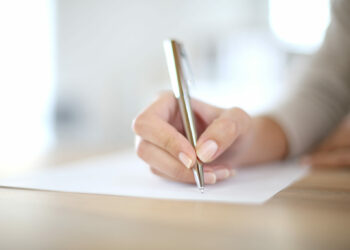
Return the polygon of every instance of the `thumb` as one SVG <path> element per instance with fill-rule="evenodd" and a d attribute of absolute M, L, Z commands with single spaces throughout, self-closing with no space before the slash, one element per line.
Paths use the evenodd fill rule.
<path fill-rule="evenodd" d="M 222 154 L 239 136 L 245 133 L 249 129 L 251 122 L 251 118 L 246 112 L 241 109 L 237 108 L 233 108 L 225 111 L 211 123 L 201 135 L 197 142 L 196 150 L 198 158 L 203 162 L 207 163 L 212 161 Z"/>

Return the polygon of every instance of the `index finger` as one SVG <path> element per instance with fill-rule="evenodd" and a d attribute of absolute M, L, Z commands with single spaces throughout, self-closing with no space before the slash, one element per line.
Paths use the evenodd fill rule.
<path fill-rule="evenodd" d="M 161 97 L 135 119 L 133 123 L 133 128 L 134 132 L 145 140 L 161 148 L 179 160 L 188 168 L 192 167 L 196 160 L 196 154 L 194 149 L 190 143 L 173 125 L 168 122 L 174 119 L 179 119 L 176 115 L 177 104 L 175 97 L 167 95 Z M 181 121 L 174 121 L 176 122 L 182 122 Z"/>

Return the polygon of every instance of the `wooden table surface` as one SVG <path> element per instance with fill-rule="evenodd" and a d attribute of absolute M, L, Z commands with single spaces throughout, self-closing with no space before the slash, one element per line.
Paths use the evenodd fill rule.
<path fill-rule="evenodd" d="M 345 170 L 314 171 L 308 176 L 279 193 L 263 205 L 248 205 L 162 200 L 114 196 L 41 191 L 7 188 L 0 188 L 0 249 L 287 249 L 350 249 L 350 170 Z"/>

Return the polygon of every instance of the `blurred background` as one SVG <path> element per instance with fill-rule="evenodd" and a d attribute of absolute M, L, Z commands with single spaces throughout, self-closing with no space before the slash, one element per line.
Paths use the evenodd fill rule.
<path fill-rule="evenodd" d="M 95 152 L 113 151 L 133 147 L 134 136 L 131 130 L 131 120 L 162 90 L 171 89 L 162 46 L 162 40 L 171 37 L 182 41 L 187 51 L 196 83 L 190 88 L 193 96 L 222 107 L 240 106 L 253 115 L 272 108 L 288 89 L 297 83 L 297 73 L 307 62 L 311 54 L 317 50 L 321 43 L 330 18 L 329 11 L 330 5 L 328 0 L 155 0 L 144 1 L 140 0 L 14 0 L 0 2 L 0 163 L 1 173 L 9 173 L 20 167 L 36 164 L 49 155 L 61 158 L 82 153 L 91 154 Z"/>

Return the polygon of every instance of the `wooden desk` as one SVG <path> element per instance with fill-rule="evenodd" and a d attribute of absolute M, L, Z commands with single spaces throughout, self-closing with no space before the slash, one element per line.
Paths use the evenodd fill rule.
<path fill-rule="evenodd" d="M 99 195 L 80 194 L 0 188 L 0 249 L 286 249 L 350 249 L 350 170 L 345 170 L 315 172 L 281 192 L 265 204 L 257 206 L 174 201 Z"/>

